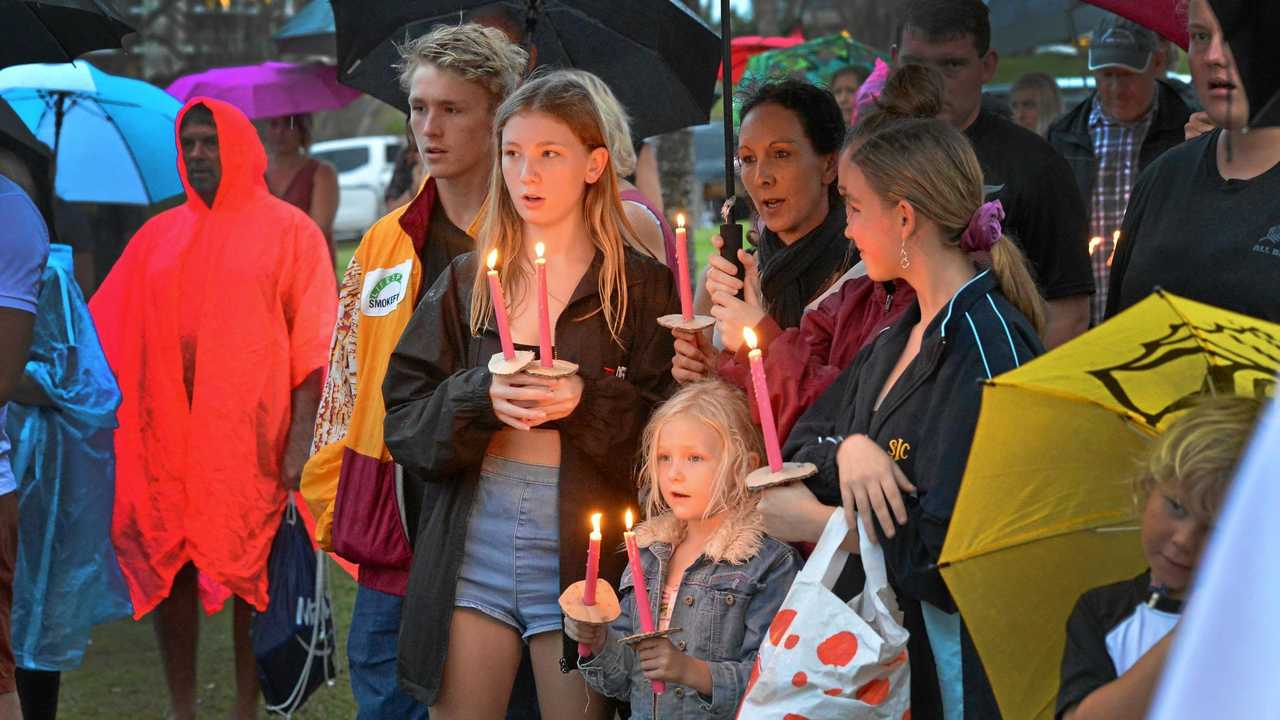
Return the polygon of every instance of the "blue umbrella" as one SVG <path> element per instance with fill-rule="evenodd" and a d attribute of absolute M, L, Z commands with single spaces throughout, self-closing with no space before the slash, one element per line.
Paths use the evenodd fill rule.
<path fill-rule="evenodd" d="M 291 18 L 271 37 L 281 52 L 309 55 L 314 54 L 336 56 L 335 31 L 335 22 L 330 0 L 312 0 Z"/>
<path fill-rule="evenodd" d="M 84 62 L 75 63 L 18 65 L 0 70 L 0 93 L 36 137 L 55 149 L 57 169 L 56 194 L 69 201 L 146 205 L 155 203 L 184 192 L 178 173 L 174 126 L 181 103 L 160 89 L 142 81 L 109 75 Z"/>

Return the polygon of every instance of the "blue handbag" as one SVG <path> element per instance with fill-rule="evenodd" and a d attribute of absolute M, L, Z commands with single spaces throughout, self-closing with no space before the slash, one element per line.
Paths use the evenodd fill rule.
<path fill-rule="evenodd" d="M 335 675 L 336 637 L 327 585 L 327 559 L 324 553 L 316 553 L 304 524 L 300 521 L 291 495 L 279 530 L 274 538 L 269 557 L 269 605 L 265 612 L 254 614 L 251 624 L 251 636 L 261 689 L 268 712 L 290 717 L 322 683 L 332 685 Z"/>

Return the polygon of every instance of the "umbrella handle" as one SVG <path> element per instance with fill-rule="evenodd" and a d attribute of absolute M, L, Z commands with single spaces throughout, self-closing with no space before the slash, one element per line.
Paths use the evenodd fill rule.
<path fill-rule="evenodd" d="M 744 281 L 744 289 L 740 289 L 737 294 L 738 299 L 744 299 L 745 279 L 745 268 L 738 256 L 738 251 L 743 248 L 743 227 L 737 223 L 731 222 L 720 225 L 719 230 L 723 243 L 720 252 L 721 257 L 733 264 L 737 270 L 736 277 Z"/>

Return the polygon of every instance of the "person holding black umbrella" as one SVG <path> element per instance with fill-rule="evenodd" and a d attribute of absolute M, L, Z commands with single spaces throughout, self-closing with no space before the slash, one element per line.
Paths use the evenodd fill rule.
<path fill-rule="evenodd" d="M 1280 28 L 1280 3 L 1250 3 L 1242 0 L 1193 0 L 1184 4 L 1190 33 L 1189 62 L 1196 92 L 1210 119 L 1218 128 L 1170 150 L 1141 174 L 1130 198 L 1112 268 L 1106 317 L 1111 317 L 1143 299 L 1157 286 L 1171 293 L 1274 322 L 1280 322 L 1280 304 L 1273 293 L 1280 271 L 1280 45 L 1275 40 Z"/>

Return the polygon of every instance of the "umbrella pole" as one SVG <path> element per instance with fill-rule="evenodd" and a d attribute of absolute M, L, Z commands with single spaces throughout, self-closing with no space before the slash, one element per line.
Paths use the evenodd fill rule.
<path fill-rule="evenodd" d="M 65 104 L 66 94 L 62 92 L 56 92 L 54 106 L 55 114 L 55 128 L 53 154 L 56 170 L 61 131 L 65 114 Z"/>
<path fill-rule="evenodd" d="M 726 200 L 735 199 L 736 191 L 733 160 L 736 154 L 733 127 L 733 85 L 731 55 L 731 0 L 721 0 L 720 10 L 722 45 L 722 102 L 724 135 L 725 183 Z M 744 277 L 744 268 L 738 257 L 738 252 L 743 246 L 742 227 L 733 221 L 735 217 L 736 201 L 729 208 L 727 222 L 722 223 L 719 228 L 723 244 L 720 255 L 734 264 L 738 271 L 738 277 Z M 743 298 L 743 291 L 739 291 L 738 296 Z"/>

